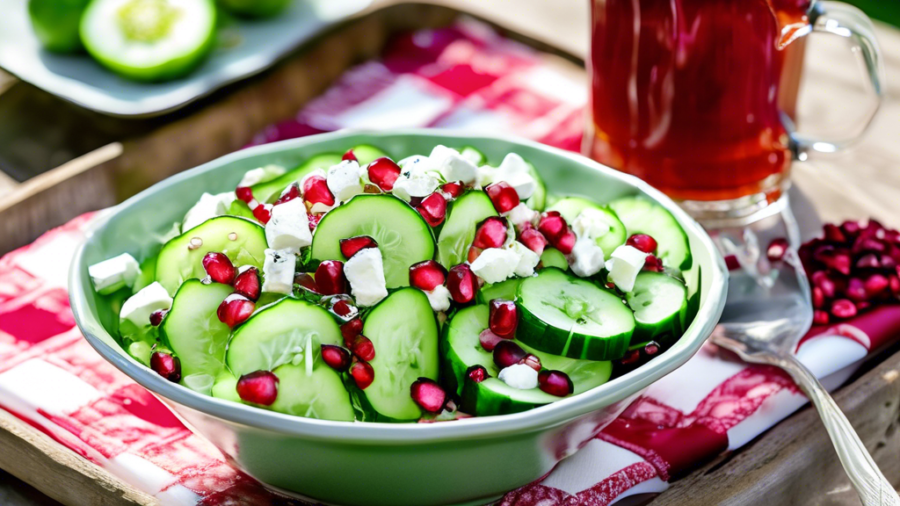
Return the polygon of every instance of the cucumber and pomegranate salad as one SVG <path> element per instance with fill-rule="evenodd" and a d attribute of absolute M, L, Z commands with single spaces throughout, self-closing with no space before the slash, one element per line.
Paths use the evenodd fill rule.
<path fill-rule="evenodd" d="M 378 147 L 365 145 L 338 152 L 318 154 L 291 168 L 271 165 L 247 171 L 232 191 L 204 193 L 176 229 L 182 232 L 161 244 L 157 254 L 137 260 L 126 253 L 91 266 L 88 273 L 101 296 L 127 298 L 120 313 L 119 338 L 124 349 L 168 380 L 219 399 L 306 418 L 381 423 L 430 422 L 522 412 L 588 391 L 670 347 L 688 327 L 697 311 L 699 271 L 693 268 L 686 235 L 666 209 L 635 196 L 599 203 L 584 197 L 549 195 L 538 168 L 514 153 L 493 161 L 473 148 L 436 146 L 428 156 L 406 153 L 394 158 Z"/>

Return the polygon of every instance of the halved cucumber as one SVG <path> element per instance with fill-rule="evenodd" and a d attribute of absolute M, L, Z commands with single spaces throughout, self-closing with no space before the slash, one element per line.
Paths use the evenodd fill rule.
<path fill-rule="evenodd" d="M 682 326 L 688 307 L 687 291 L 685 285 L 679 280 L 663 273 L 649 272 L 642 272 L 637 276 L 633 291 L 626 293 L 626 300 L 634 312 L 636 327 L 632 339 L 632 343 L 641 343 L 653 340 L 663 343 L 669 343 L 682 334 L 683 330 Z"/>
<path fill-rule="evenodd" d="M 306 367 L 312 372 L 315 361 L 320 358 L 320 345 L 325 344 L 339 345 L 343 342 L 339 327 L 330 314 L 323 308 L 302 300 L 286 297 L 259 310 L 235 331 L 228 348 L 227 363 L 233 374 L 238 377 L 256 371 L 273 371 L 280 366 L 289 363 L 293 363 Z"/>
<path fill-rule="evenodd" d="M 274 403 L 270 406 L 270 410 L 291 415 L 325 420 L 346 421 L 354 421 L 354 413 L 349 394 L 343 385 L 340 375 L 320 359 L 315 362 L 312 374 L 308 374 L 305 367 L 288 364 L 276 368 L 273 372 L 279 379 L 278 394 Z"/>
<path fill-rule="evenodd" d="M 305 161 L 295 168 L 274 179 L 251 186 L 254 198 L 260 202 L 271 202 L 277 199 L 282 191 L 294 182 L 298 182 L 306 175 L 316 169 L 320 168 L 326 171 L 332 166 L 341 162 L 341 153 L 326 153 L 317 155 Z"/>
<path fill-rule="evenodd" d="M 614 250 L 619 246 L 624 244 L 627 238 L 625 225 L 620 221 L 615 212 L 607 207 L 599 205 L 589 200 L 579 197 L 567 197 L 558 201 L 547 209 L 557 211 L 571 225 L 581 212 L 587 208 L 592 208 L 601 212 L 604 220 L 610 228 L 609 232 L 601 237 L 597 238 L 595 242 L 603 250 L 605 259 L 608 259 Z"/>
<path fill-rule="evenodd" d="M 365 234 L 375 239 L 383 256 L 385 281 L 388 288 L 409 286 L 409 267 L 413 264 L 433 258 L 435 246 L 431 228 L 417 211 L 404 201 L 388 194 L 365 194 L 353 197 L 350 201 L 327 213 L 316 227 L 311 248 L 311 258 L 318 261 L 331 260 L 347 261 L 340 249 L 340 240 Z"/>
<path fill-rule="evenodd" d="M 474 240 L 477 225 L 485 219 L 489 217 L 498 215 L 490 199 L 485 192 L 476 190 L 467 192 L 451 204 L 448 212 L 448 216 L 441 230 L 438 241 L 438 262 L 448 269 L 467 260 L 468 251 Z"/>
<path fill-rule="evenodd" d="M 625 197 L 613 201 L 609 205 L 617 214 L 619 218 L 625 226 L 628 235 L 639 233 L 652 236 L 658 242 L 657 256 L 663 263 L 667 267 L 684 271 L 691 267 L 692 261 L 688 239 L 686 234 L 672 215 L 664 208 L 654 203 L 639 197 Z"/>
<path fill-rule="evenodd" d="M 554 267 L 564 271 L 568 269 L 568 262 L 564 254 L 556 248 L 549 247 L 545 248 L 541 256 L 541 262 L 542 268 L 552 268 Z"/>
<path fill-rule="evenodd" d="M 447 380 L 451 382 L 457 394 L 462 396 L 462 410 L 467 413 L 485 416 L 519 412 L 557 401 L 562 398 L 545 393 L 539 389 L 521 390 L 510 387 L 497 378 L 499 370 L 493 361 L 492 354 L 484 349 L 479 342 L 479 335 L 488 325 L 489 310 L 487 305 L 482 304 L 461 309 L 447 325 L 442 342 L 444 367 Z M 519 342 L 524 350 L 539 357 L 544 368 L 565 372 L 573 382 L 575 395 L 605 383 L 609 379 L 612 369 L 611 362 L 572 359 L 543 353 Z M 466 379 L 466 370 L 473 365 L 482 365 L 492 377 L 477 384 Z"/>
<path fill-rule="evenodd" d="M 439 372 L 438 355 L 438 326 L 426 294 L 415 288 L 406 288 L 394 292 L 371 311 L 365 320 L 363 334 L 373 342 L 376 357 L 369 362 L 374 371 L 374 381 L 363 392 L 366 399 L 379 414 L 395 420 L 412 420 L 421 417 L 421 411 L 409 395 L 412 382 L 421 377 L 437 380 Z"/>
<path fill-rule="evenodd" d="M 211 219 L 171 240 L 164 245 L 159 254 L 156 265 L 156 279 L 170 294 L 174 294 L 183 282 L 190 279 L 203 279 L 207 274 L 202 264 L 203 257 L 210 252 L 222 252 L 238 267 L 248 265 L 262 269 L 267 245 L 264 227 L 245 219 L 229 216 L 222 216 Z"/>
<path fill-rule="evenodd" d="M 231 286 L 215 283 L 207 285 L 193 278 L 181 285 L 174 297 L 172 307 L 165 317 L 160 329 L 160 335 L 164 344 L 174 352 L 181 362 L 182 372 L 182 384 L 194 390 L 208 394 L 218 376 L 224 369 L 225 352 L 231 330 L 227 325 L 219 320 L 216 312 L 220 304 L 233 290 Z"/>
<path fill-rule="evenodd" d="M 518 288 L 522 278 L 513 278 L 502 282 L 493 284 L 486 284 L 480 289 L 476 295 L 476 302 L 480 304 L 489 304 L 490 300 L 499 299 L 515 301 L 517 297 Z"/>
<path fill-rule="evenodd" d="M 517 304 L 520 310 L 520 321 L 516 335 L 520 341 L 544 352 L 574 358 L 594 360 L 614 360 L 622 357 L 627 349 L 636 324 L 631 311 L 617 295 L 590 282 L 569 275 L 559 269 L 549 268 L 541 270 L 538 276 L 524 279 L 519 286 Z"/>

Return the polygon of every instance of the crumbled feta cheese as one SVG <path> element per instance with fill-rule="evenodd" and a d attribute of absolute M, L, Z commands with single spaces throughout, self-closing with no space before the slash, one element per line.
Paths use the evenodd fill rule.
<path fill-rule="evenodd" d="M 520 202 L 518 205 L 503 215 L 508 217 L 511 223 L 515 226 L 519 226 L 525 223 L 534 223 L 541 214 L 529 208 L 524 202 Z"/>
<path fill-rule="evenodd" d="M 235 192 L 225 192 L 215 195 L 204 193 L 198 201 L 185 215 L 181 228 L 182 232 L 189 230 L 212 218 L 224 215 L 228 213 L 228 209 L 231 204 L 236 198 Z"/>
<path fill-rule="evenodd" d="M 126 253 L 89 266 L 88 271 L 95 289 L 98 293 L 105 294 L 111 293 L 125 286 L 132 286 L 135 280 L 141 271 L 139 264 L 130 254 Z"/>
<path fill-rule="evenodd" d="M 382 254 L 378 248 L 365 248 L 353 255 L 344 265 L 344 273 L 351 286 L 351 292 L 359 306 L 373 306 L 387 296 L 386 284 L 384 274 Z"/>
<path fill-rule="evenodd" d="M 302 194 L 303 190 L 304 192 L 304 187 L 306 182 L 309 178 L 317 176 L 326 179 L 326 185 L 327 183 L 327 176 L 326 171 L 320 168 L 316 168 L 302 177 L 299 181 L 299 186 Z"/>
<path fill-rule="evenodd" d="M 489 283 L 499 283 L 513 276 L 520 259 L 514 251 L 506 248 L 488 248 L 483 251 L 470 266 L 471 270 L 485 281 Z"/>
<path fill-rule="evenodd" d="M 430 172 L 418 171 L 413 171 L 407 176 L 401 175 L 395 182 L 393 186 L 393 194 L 398 197 L 408 201 L 413 197 L 424 197 L 429 195 L 434 192 L 439 185 L 438 179 Z"/>
<path fill-rule="evenodd" d="M 568 259 L 572 270 L 577 276 L 584 277 L 592 276 L 604 268 L 605 264 L 604 259 L 604 252 L 596 243 L 594 239 L 586 237 L 579 237 L 576 242 Z"/>
<path fill-rule="evenodd" d="M 530 166 L 517 154 L 509 152 L 493 174 L 492 182 L 505 181 L 515 189 L 521 200 L 528 199 L 533 194 L 536 187 L 536 183 L 530 172 Z"/>
<path fill-rule="evenodd" d="M 477 176 L 477 167 L 472 162 L 461 156 L 459 152 L 454 149 L 446 147 L 442 145 L 437 145 L 432 151 L 429 157 L 429 161 L 432 167 L 442 175 L 445 181 L 460 181 L 465 184 L 469 184 L 475 181 Z"/>
<path fill-rule="evenodd" d="M 427 165 L 428 157 L 421 155 L 412 155 L 401 160 L 397 163 L 400 168 L 405 172 L 409 173 L 416 169 L 418 165 L 423 164 Z"/>
<path fill-rule="evenodd" d="M 488 166 L 480 166 L 477 170 L 477 174 L 476 187 L 481 188 L 487 186 L 493 182 L 493 177 L 496 170 L 492 167 Z"/>
<path fill-rule="evenodd" d="M 540 257 L 533 251 L 523 244 L 517 241 L 511 241 L 507 247 L 512 252 L 516 255 L 518 261 L 515 265 L 515 275 L 522 277 L 529 277 L 534 275 L 534 269 L 540 261 Z"/>
<path fill-rule="evenodd" d="M 171 307 L 173 299 L 169 295 L 165 288 L 159 282 L 154 282 L 139 291 L 125 301 L 122 306 L 120 313 L 120 318 L 124 320 L 128 320 L 135 324 L 139 329 L 150 325 L 150 316 L 154 311 L 168 309 Z"/>
<path fill-rule="evenodd" d="M 294 273 L 296 265 L 296 256 L 291 249 L 278 250 L 274 249 L 266 249 L 263 269 L 264 279 L 262 290 L 264 292 L 279 293 L 288 294 L 292 293 L 293 285 Z"/>
<path fill-rule="evenodd" d="M 276 250 L 290 250 L 297 254 L 300 249 L 311 244 L 312 238 L 305 203 L 300 199 L 294 199 L 287 202 L 277 205 L 272 208 L 270 220 L 265 226 L 266 239 L 269 247 Z"/>
<path fill-rule="evenodd" d="M 272 180 L 284 174 L 285 170 L 283 167 L 276 165 L 269 165 L 257 168 L 246 172 L 237 186 L 240 187 L 249 187 L 261 183 Z"/>
<path fill-rule="evenodd" d="M 425 292 L 432 308 L 434 312 L 447 311 L 450 307 L 451 295 L 448 289 L 443 285 L 438 285 L 433 290 Z"/>
<path fill-rule="evenodd" d="M 363 192 L 363 186 L 360 179 L 360 169 L 357 161 L 346 160 L 328 169 L 326 178 L 327 186 L 338 202 L 345 202 L 355 195 L 359 194 Z"/>
<path fill-rule="evenodd" d="M 511 387 L 516 389 L 525 390 L 536 388 L 538 385 L 538 372 L 529 366 L 524 364 L 514 364 L 501 370 L 498 375 L 499 379 Z"/>
<path fill-rule="evenodd" d="M 603 212 L 595 208 L 589 207 L 581 211 L 572 224 L 572 228 L 578 237 L 582 237 L 592 239 L 598 238 L 606 234 L 610 231 L 610 227 Z"/>
<path fill-rule="evenodd" d="M 621 290 L 625 292 L 629 292 L 633 290 L 635 279 L 642 269 L 646 260 L 647 254 L 629 245 L 623 245 L 616 248 L 611 255 L 606 267 L 609 272 L 608 280 L 612 282 Z"/>

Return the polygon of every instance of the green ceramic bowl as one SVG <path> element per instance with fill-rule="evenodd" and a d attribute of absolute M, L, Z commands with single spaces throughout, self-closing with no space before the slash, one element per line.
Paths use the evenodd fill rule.
<path fill-rule="evenodd" d="M 647 387 L 687 361 L 702 346 L 723 310 L 727 279 L 724 263 L 707 234 L 673 202 L 638 179 L 613 170 L 578 155 L 523 140 L 424 130 L 389 132 L 338 132 L 261 146 L 234 153 L 168 179 L 135 196 L 97 220 L 75 257 L 70 274 L 70 299 L 78 325 L 92 346 L 116 367 L 154 393 L 249 474 L 276 489 L 330 503 L 379 506 L 481 504 L 541 477 L 600 431 Z M 434 424 L 394 424 L 334 422 L 289 416 L 205 396 L 167 381 L 129 357 L 108 330 L 118 316 L 109 302 L 92 291 L 87 266 L 125 251 L 142 260 L 160 248 L 160 237 L 172 228 L 204 191 L 215 193 L 233 189 L 245 171 L 268 164 L 292 165 L 321 152 L 341 152 L 360 143 L 374 144 L 397 157 L 428 152 L 437 144 L 459 147 L 471 144 L 496 164 L 508 152 L 517 152 L 538 168 L 552 193 L 582 195 L 602 202 L 626 195 L 643 194 L 670 210 L 687 233 L 696 267 L 686 275 L 694 291 L 700 278 L 701 304 L 697 318 L 678 342 L 656 359 L 628 374 L 582 394 L 528 412 Z"/>

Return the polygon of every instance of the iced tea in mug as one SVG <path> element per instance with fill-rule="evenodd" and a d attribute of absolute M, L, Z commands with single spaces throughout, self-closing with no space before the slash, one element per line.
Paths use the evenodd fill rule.
<path fill-rule="evenodd" d="M 585 142 L 585 152 L 598 161 L 637 176 L 685 204 L 689 210 L 732 217 L 746 215 L 777 199 L 786 187 L 791 163 L 800 150 L 829 149 L 821 143 L 805 142 L 791 131 L 802 63 L 804 35 L 812 31 L 831 31 L 851 38 L 870 59 L 868 71 L 876 93 L 880 93 L 878 50 L 871 33 L 871 23 L 857 9 L 835 2 L 821 2 L 814 7 L 809 0 L 592 0 L 591 93 L 591 120 Z"/>

